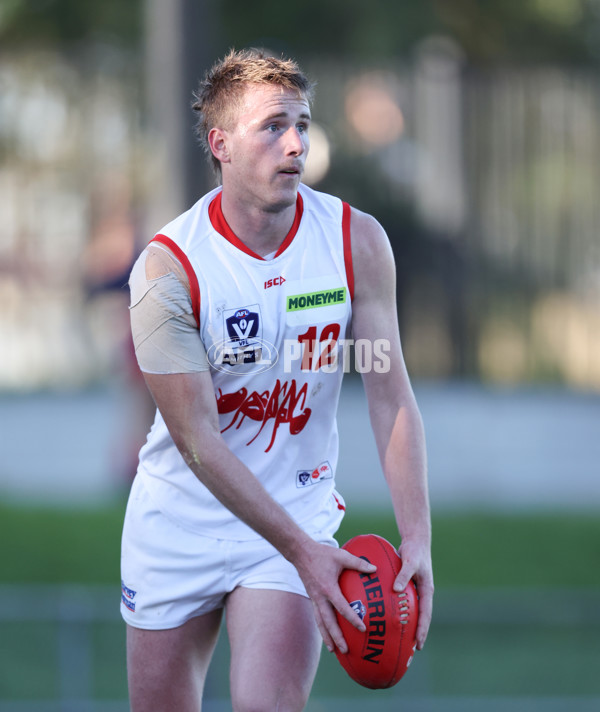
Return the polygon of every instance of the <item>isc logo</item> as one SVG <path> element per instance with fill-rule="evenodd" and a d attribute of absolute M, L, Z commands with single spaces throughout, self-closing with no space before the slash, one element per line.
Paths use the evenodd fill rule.
<path fill-rule="evenodd" d="M 283 284 L 286 280 L 283 276 L 281 276 L 271 279 L 270 279 L 264 282 L 264 289 L 267 289 L 274 286 L 278 286 Z"/>

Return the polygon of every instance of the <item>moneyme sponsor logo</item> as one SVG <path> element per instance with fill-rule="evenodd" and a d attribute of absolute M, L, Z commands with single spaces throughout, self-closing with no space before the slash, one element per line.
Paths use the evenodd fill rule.
<path fill-rule="evenodd" d="M 308 293 L 288 296 L 286 302 L 286 312 L 293 312 L 308 309 L 345 303 L 346 299 L 346 287 Z"/>

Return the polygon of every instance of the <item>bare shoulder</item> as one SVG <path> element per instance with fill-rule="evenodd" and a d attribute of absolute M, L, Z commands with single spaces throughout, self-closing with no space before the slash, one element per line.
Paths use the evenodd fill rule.
<path fill-rule="evenodd" d="M 379 222 L 371 215 L 355 208 L 351 208 L 351 230 L 353 254 L 356 249 L 356 256 L 358 257 L 367 255 L 373 251 L 386 250 L 389 248 L 389 241 L 386 232 Z"/>
<path fill-rule="evenodd" d="M 354 271 L 356 295 L 360 296 L 368 287 L 378 283 L 383 287 L 387 283 L 394 280 L 395 270 L 393 252 L 386 232 L 379 222 L 371 215 L 352 207 L 351 218 L 351 238 L 353 267 Z"/>

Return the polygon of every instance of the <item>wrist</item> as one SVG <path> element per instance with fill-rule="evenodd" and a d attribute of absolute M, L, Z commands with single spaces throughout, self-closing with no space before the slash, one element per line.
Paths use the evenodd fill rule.
<path fill-rule="evenodd" d="M 411 547 L 426 548 L 429 550 L 431 547 L 431 526 L 422 528 L 406 530 L 400 529 L 401 544 L 405 547 Z"/>
<path fill-rule="evenodd" d="M 294 534 L 287 543 L 283 545 L 279 549 L 283 556 L 299 570 L 302 570 L 311 560 L 311 548 L 316 542 L 303 530 L 299 529 L 300 535 Z"/>

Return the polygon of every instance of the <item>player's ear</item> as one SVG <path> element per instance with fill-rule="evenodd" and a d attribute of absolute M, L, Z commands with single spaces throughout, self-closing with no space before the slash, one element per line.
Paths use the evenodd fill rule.
<path fill-rule="evenodd" d="M 215 127 L 211 129 L 208 135 L 208 142 L 213 154 L 221 163 L 225 163 L 229 162 L 229 151 L 227 145 L 227 140 L 226 133 L 221 129 Z"/>

